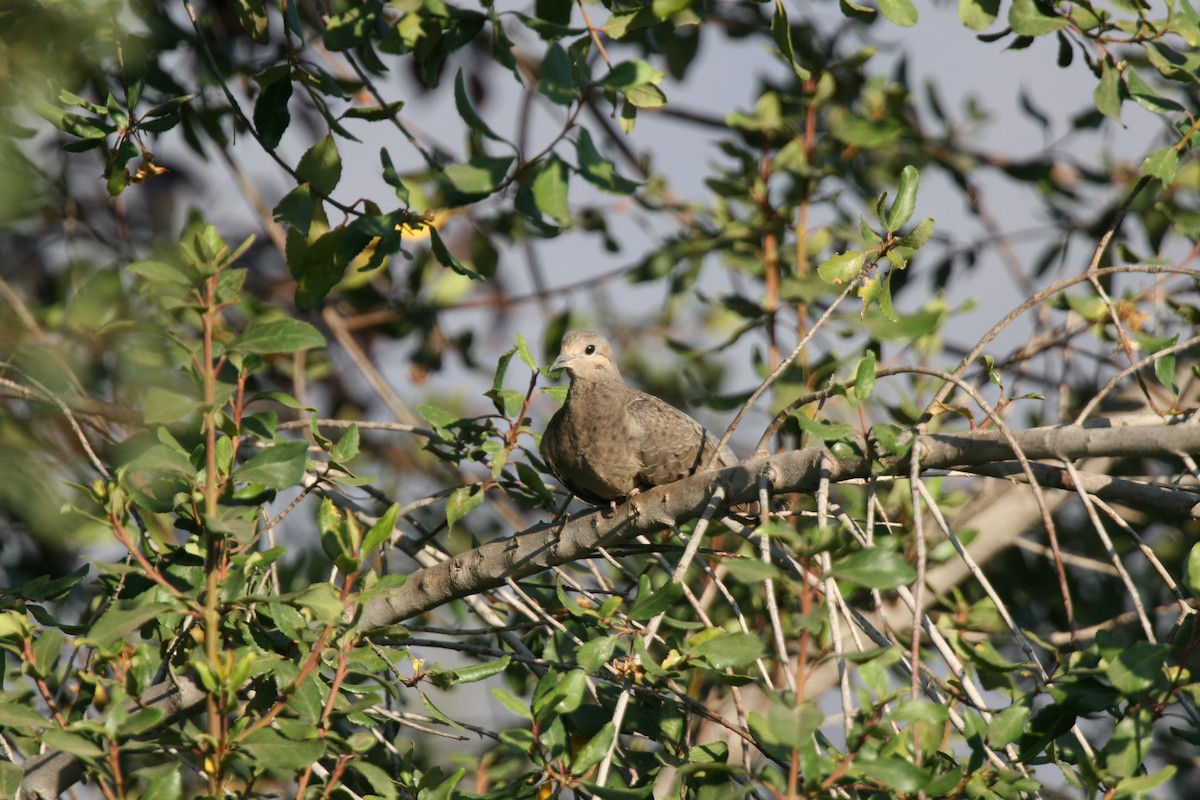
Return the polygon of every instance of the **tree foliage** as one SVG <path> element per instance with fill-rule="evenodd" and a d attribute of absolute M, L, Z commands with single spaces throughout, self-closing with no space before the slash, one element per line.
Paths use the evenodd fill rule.
<path fill-rule="evenodd" d="M 1199 783 L 1190 750 L 1200 740 L 1195 611 L 1200 575 L 1196 366 L 1200 17 L 1187 0 L 1163 4 L 963 0 L 956 6 L 963 52 L 1009 51 L 1048 80 L 1083 75 L 1089 88 L 1049 118 L 1023 93 L 1020 112 L 1057 139 L 1019 156 L 983 145 L 992 113 L 974 99 L 955 109 L 910 77 L 907 31 L 933 11 L 903 0 L 806 6 L 744 0 L 502 4 L 416 0 L 298 3 L 15 0 L 0 10 L 0 521 L 0 796 L 55 797 L 82 780 L 103 798 L 257 797 L 500 798 L 595 797 L 1188 797 Z M 564 390 L 539 375 L 568 327 L 603 328 L 647 389 L 725 420 L 751 461 L 645 492 L 610 510 L 570 506 L 537 455 L 538 432 Z M 745 46 L 768 55 L 754 95 L 696 110 L 674 100 L 710 62 L 734 69 Z M 679 173 L 650 128 L 666 122 L 707 138 Z M 980 296 L 987 326 L 962 335 L 964 313 L 941 293 Z M 1158 125 L 1129 154 L 1106 138 L 1136 117 Z M 969 228 L 934 224 L 932 193 L 967 210 Z M 1015 231 L 1015 209 L 999 198 L 1017 197 L 1039 229 Z M 664 301 L 643 312 L 625 298 L 647 288 Z M 621 259 L 611 272 L 576 254 L 595 252 Z M 230 222 L 233 201 L 253 214 Z"/>

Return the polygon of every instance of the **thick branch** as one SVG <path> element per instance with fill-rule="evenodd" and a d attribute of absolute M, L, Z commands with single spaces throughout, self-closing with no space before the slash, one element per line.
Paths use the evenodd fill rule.
<path fill-rule="evenodd" d="M 738 466 L 701 474 L 639 494 L 613 511 L 596 509 L 558 525 L 539 525 L 509 539 L 493 542 L 414 573 L 402 588 L 365 602 L 358 626 L 367 631 L 394 624 L 453 600 L 499 586 L 507 579 L 516 579 L 593 554 L 597 547 L 607 547 L 699 516 L 716 486 L 726 485 L 729 506 L 756 500 L 758 475 L 765 472 L 773 494 L 810 491 L 817 485 L 823 449 L 810 448 L 750 460 Z M 1200 425 L 1164 424 L 1145 425 L 1123 420 L 1097 420 L 1092 425 L 1038 428 L 1014 433 L 1021 450 L 1028 459 L 1077 459 L 1087 457 L 1155 457 L 1200 452 Z M 975 466 L 1012 460 L 1014 451 L 998 431 L 973 431 L 920 436 L 925 470 Z M 830 459 L 830 480 L 835 482 L 870 476 L 871 462 L 864 458 Z M 1179 513 L 1200 516 L 1195 495 L 1180 492 Z"/>
<path fill-rule="evenodd" d="M 23 767 L 24 773 L 17 800 L 52 800 L 65 792 L 82 777 L 84 764 L 75 756 L 59 751 L 49 751 L 27 760 Z M 204 690 L 198 683 L 187 677 L 182 676 L 174 680 L 157 684 L 149 689 L 138 701 L 130 700 L 125 703 L 126 712 L 131 714 L 145 707 L 155 707 L 165 711 L 164 725 L 184 712 L 202 704 L 207 696 Z"/>

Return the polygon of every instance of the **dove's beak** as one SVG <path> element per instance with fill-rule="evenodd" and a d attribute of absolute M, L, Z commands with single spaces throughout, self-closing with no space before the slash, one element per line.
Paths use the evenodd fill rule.
<path fill-rule="evenodd" d="M 550 366 L 550 371 L 557 371 L 566 368 L 574 357 L 570 355 L 560 354 Z"/>

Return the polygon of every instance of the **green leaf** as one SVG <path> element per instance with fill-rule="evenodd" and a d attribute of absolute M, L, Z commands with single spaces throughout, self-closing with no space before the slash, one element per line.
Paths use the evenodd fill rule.
<path fill-rule="evenodd" d="M 835 284 L 841 284 L 855 279 L 862 270 L 866 259 L 866 253 L 852 250 L 831 257 L 818 266 L 818 274 L 826 283 Z"/>
<path fill-rule="evenodd" d="M 894 307 L 890 285 L 892 277 L 893 271 L 889 270 L 880 282 L 880 287 L 878 297 L 878 306 L 881 316 L 888 321 L 894 324 L 900 323 L 900 316 Z"/>
<path fill-rule="evenodd" d="M 293 189 L 281 199 L 273 209 L 273 215 L 275 220 L 286 224 L 298 232 L 306 235 L 312 224 L 315 209 L 312 191 L 306 184 Z"/>
<path fill-rule="evenodd" d="M 434 669 L 426 673 L 431 680 L 438 688 L 445 690 L 455 685 L 481 681 L 498 674 L 507 669 L 512 660 L 508 655 L 497 660 L 450 670 Z"/>
<path fill-rule="evenodd" d="M 1159 357 L 1154 360 L 1154 368 L 1156 377 L 1160 384 L 1174 395 L 1178 395 L 1179 391 L 1176 380 L 1176 359 L 1174 354 L 1170 354 Z"/>
<path fill-rule="evenodd" d="M 177 610 L 169 603 L 147 602 L 142 597 L 125 600 L 116 600 L 100 617 L 88 632 L 87 637 L 96 642 L 101 649 L 106 649 L 120 642 L 133 641 L 133 634 L 145 624 L 168 612 Z"/>
<path fill-rule="evenodd" d="M 546 721 L 556 715 L 569 714 L 578 709 L 582 703 L 586 692 L 586 672 L 576 668 L 559 677 L 550 671 L 540 680 L 533 697 L 532 710 L 534 718 L 539 721 Z"/>
<path fill-rule="evenodd" d="M 533 355 L 526 339 L 521 333 L 517 333 L 517 337 L 516 352 L 521 361 L 530 369 L 536 371 L 538 367 L 536 360 Z"/>
<path fill-rule="evenodd" d="M 389 539 L 394 530 L 400 508 L 399 504 L 393 503 L 364 536 L 361 548 L 361 555 L 365 557 Z"/>
<path fill-rule="evenodd" d="M 57 725 L 53 719 L 10 696 L 0 696 L 0 728 L 17 729 L 25 730 L 46 728 Z"/>
<path fill-rule="evenodd" d="M 1174 765 L 1168 765 L 1151 774 L 1123 778 L 1107 796 L 1113 800 L 1129 797 L 1143 797 L 1151 790 L 1168 781 L 1176 774 L 1178 768 Z"/>
<path fill-rule="evenodd" d="M 374 795 L 375 800 L 396 800 L 399 796 L 396 786 L 398 782 L 393 777 L 391 772 L 362 758 L 353 758 L 348 765 L 349 769 L 359 773 L 370 786 L 370 793 L 362 796 Z"/>
<path fill-rule="evenodd" d="M 802 80 L 810 80 L 812 76 L 811 72 L 800 64 L 793 44 L 791 24 L 786 11 L 786 6 L 783 0 L 775 0 L 775 11 L 771 21 L 771 33 L 779 51 L 789 63 L 797 76 Z"/>
<path fill-rule="evenodd" d="M 609 87 L 623 91 L 638 86 L 658 84 L 666 75 L 645 61 L 638 59 L 632 59 L 615 64 L 604 77 L 595 84 L 599 86 Z"/>
<path fill-rule="evenodd" d="M 45 731 L 42 735 L 42 743 L 48 747 L 77 757 L 94 759 L 104 755 L 105 751 L 88 738 L 82 735 L 61 730 L 55 728 Z"/>
<path fill-rule="evenodd" d="M 1186 41 L 1190 47 L 1195 48 L 1200 47 L 1200 17 L 1188 0 L 1177 0 L 1171 9 L 1169 20 L 1169 27 Z"/>
<path fill-rule="evenodd" d="M 584 699 L 587 688 L 587 677 L 583 670 L 575 669 L 565 674 L 552 694 L 555 699 L 551 709 L 558 714 L 569 714 L 579 709 Z"/>
<path fill-rule="evenodd" d="M 290 124 L 291 119 L 288 107 L 293 88 L 290 76 L 286 70 L 277 71 L 272 68 L 269 72 L 275 75 L 274 79 L 264 84 L 255 102 L 253 116 L 255 128 L 264 147 L 271 149 L 278 147 L 282 137 Z"/>
<path fill-rule="evenodd" d="M 340 282 L 344 275 L 347 263 L 338 259 L 337 255 L 341 247 L 341 240 L 346 228 L 340 227 L 325 232 L 309 245 L 294 251 L 298 236 L 295 231 L 289 232 L 287 253 L 289 266 L 298 283 L 296 294 L 296 303 L 301 308 L 310 308 L 324 298 L 332 288 Z M 309 231 L 316 230 L 319 226 L 315 223 Z"/>
<path fill-rule="evenodd" d="M 110 197 L 115 197 L 121 194 L 127 186 L 128 178 L 128 172 L 124 168 L 124 164 L 122 163 L 108 173 L 106 184 L 106 189 Z"/>
<path fill-rule="evenodd" d="M 6 594 L 27 600 L 38 601 L 61 600 L 89 573 L 89 564 L 84 564 L 70 574 L 51 580 L 48 575 L 42 575 L 28 581 L 16 588 L 8 588 L 4 590 Z M 4 625 L 0 622 L 0 639 L 3 635 Z M 0 620 L 4 620 L 4 615 L 0 613 Z"/>
<path fill-rule="evenodd" d="M 1121 104 L 1121 86 L 1120 77 L 1117 68 L 1106 58 L 1102 63 L 1102 71 L 1100 79 L 1093 93 L 1093 98 L 1096 108 L 1104 115 L 1120 124 Z"/>
<path fill-rule="evenodd" d="M 1169 186 L 1174 182 L 1179 164 L 1179 154 L 1174 146 L 1170 146 L 1154 151 L 1145 158 L 1140 168 L 1140 174 L 1155 178 L 1162 182 L 1164 186 Z"/>
<path fill-rule="evenodd" d="M 457 273 L 468 277 L 474 280 L 484 280 L 483 276 L 461 263 L 449 250 L 437 229 L 430 226 L 429 230 L 431 247 L 431 251 L 439 263 Z"/>
<path fill-rule="evenodd" d="M 552 42 L 547 48 L 543 59 L 541 76 L 536 90 L 556 105 L 570 106 L 581 95 L 574 81 L 570 58 L 559 42 Z"/>
<path fill-rule="evenodd" d="M 468 96 L 462 69 L 460 68 L 456 74 L 454 90 L 455 103 L 458 113 L 471 129 L 494 141 L 505 142 L 503 138 L 494 133 L 491 129 L 475 110 Z"/>
<path fill-rule="evenodd" d="M 569 26 L 571 18 L 572 5 L 563 3 L 556 0 L 535 0 L 534 9 L 539 23 L 549 23 L 555 26 Z M 569 31 L 560 29 L 562 35 L 566 35 Z"/>
<path fill-rule="evenodd" d="M 182 769 L 171 769 L 153 777 L 147 784 L 145 791 L 140 795 L 140 800 L 182 800 Z"/>
<path fill-rule="evenodd" d="M 843 15 L 850 19 L 856 20 L 865 23 L 869 23 L 874 21 L 876 12 L 875 8 L 848 0 L 839 0 L 839 8 Z"/>
<path fill-rule="evenodd" d="M 0 763 L 0 796 L 7 797 L 16 797 L 19 793 L 25 776 L 21 766 L 3 759 Z M 167 800 L 176 800 L 174 797 Z"/>
<path fill-rule="evenodd" d="M 527 703 L 517 698 L 505 690 L 499 687 L 490 689 L 492 694 L 503 706 L 516 715 L 528 720 L 532 720 L 533 716 Z"/>
<path fill-rule="evenodd" d="M 870 588 L 890 590 L 912 582 L 917 576 L 916 570 L 898 553 L 877 547 L 872 547 L 860 550 L 848 557 L 834 564 L 830 574 L 836 578 L 849 581 Z"/>
<path fill-rule="evenodd" d="M 875 386 L 877 364 L 874 350 L 868 350 L 857 366 L 855 374 L 854 385 L 855 403 L 860 404 L 870 396 Z"/>
<path fill-rule="evenodd" d="M 772 705 L 765 720 L 766 724 L 761 730 L 773 744 L 789 749 L 798 749 L 808 744 L 824 722 L 824 715 L 814 701 L 807 701 L 793 707 L 778 703 Z"/>
<path fill-rule="evenodd" d="M 602 157 L 596 148 L 586 128 L 580 128 L 576 144 L 580 171 L 584 178 L 599 188 L 614 194 L 625 195 L 630 194 L 640 185 L 619 175 L 614 164 Z"/>
<path fill-rule="evenodd" d="M 566 164 L 556 156 L 551 156 L 544 163 L 532 182 L 531 187 L 535 203 L 540 211 L 563 227 L 569 227 L 571 223 L 571 216 L 568 203 L 568 176 Z"/>
<path fill-rule="evenodd" d="M 594 736 L 577 751 L 571 763 L 571 772 L 576 775 L 582 775 L 605 758 L 616 736 L 616 727 L 612 721 L 607 721 Z"/>
<path fill-rule="evenodd" d="M 685 10 L 692 4 L 692 0 L 652 0 L 651 6 L 651 10 L 655 17 L 661 20 L 665 20 L 674 15 Z"/>
<path fill-rule="evenodd" d="M 1014 670 L 1017 665 L 1005 658 L 990 641 L 984 640 L 975 644 L 969 652 L 971 658 L 991 669 L 1008 672 Z M 1046 712 L 1045 708 L 1039 713 Z M 1071 712 L 1064 710 L 1064 714 Z"/>
<path fill-rule="evenodd" d="M 0 639 L 15 639 L 29 637 L 32 632 L 32 626 L 24 613 L 11 610 L 0 612 Z"/>
<path fill-rule="evenodd" d="M 376 122 L 391 119 L 396 116 L 405 105 L 404 101 L 396 100 L 381 106 L 355 106 L 348 109 L 342 114 L 342 118 L 360 119 L 372 122 Z"/>
<path fill-rule="evenodd" d="M 654 793 L 654 784 L 649 782 L 640 788 L 631 789 L 614 786 L 600 786 L 584 781 L 579 784 L 590 794 L 601 800 L 652 800 Z"/>
<path fill-rule="evenodd" d="M 494 388 L 484 393 L 492 400 L 498 411 L 508 419 L 514 419 L 524 406 L 525 395 L 519 391 L 498 388 Z"/>
<path fill-rule="evenodd" d="M 127 716 L 120 723 L 117 728 L 118 733 L 124 736 L 136 736 L 142 734 L 159 726 L 167 713 L 160 707 L 145 707 Z"/>
<path fill-rule="evenodd" d="M 731 111 L 726 116 L 726 124 L 732 128 L 758 132 L 770 135 L 781 134 L 787 130 L 788 124 L 783 115 L 782 100 L 778 92 L 768 91 L 763 94 L 756 100 L 753 113 L 749 114 L 738 111 Z"/>
<path fill-rule="evenodd" d="M 1132 67 L 1128 66 L 1123 72 L 1129 96 L 1142 107 L 1156 114 L 1183 112 L 1183 107 L 1174 101 L 1163 97 L 1144 81 Z"/>
<path fill-rule="evenodd" d="M 1189 590 L 1193 596 L 1200 597 L 1200 542 L 1193 545 L 1189 551 L 1185 564 L 1183 580 L 1184 584 Z"/>
<path fill-rule="evenodd" d="M 661 18 L 654 16 L 652 8 L 644 6 L 635 10 L 623 10 L 613 13 L 601 29 L 605 34 L 614 39 L 619 40 L 631 33 L 655 24 L 659 22 Z"/>
<path fill-rule="evenodd" d="M 1065 17 L 1054 14 L 1048 5 L 1042 0 L 1015 0 L 1009 12 L 1009 24 L 1015 33 L 1022 36 L 1039 36 L 1055 32 L 1067 26 L 1068 21 Z"/>
<path fill-rule="evenodd" d="M 364 44 L 374 35 L 381 8 L 379 3 L 365 2 L 360 4 L 354 4 L 341 13 L 332 14 L 325 25 L 324 34 L 324 43 L 329 50 L 337 52 L 347 50 Z"/>
<path fill-rule="evenodd" d="M 636 621 L 646 621 L 671 608 L 683 593 L 682 587 L 676 583 L 667 582 L 657 589 L 652 589 L 649 577 L 643 574 L 639 578 L 639 585 L 637 597 L 629 613 L 630 618 Z"/>
<path fill-rule="evenodd" d="M 202 405 L 201 401 L 193 397 L 180 394 L 156 387 L 151 387 L 146 394 L 143 418 L 147 425 L 171 424 L 182 419 L 198 409 Z"/>
<path fill-rule="evenodd" d="M 258 483 L 272 489 L 283 489 L 298 484 L 303 477 L 306 465 L 308 444 L 304 441 L 288 441 L 272 445 L 243 464 L 236 472 L 236 477 L 246 483 Z"/>
<path fill-rule="evenodd" d="M 629 104 L 636 108 L 658 108 L 667 104 L 666 94 L 657 85 L 644 85 L 630 88 L 623 92 Z"/>
<path fill-rule="evenodd" d="M 173 287 L 191 288 L 199 283 L 199 276 L 186 272 L 187 267 L 183 265 L 167 263 L 161 261 L 148 260 L 135 262 L 126 267 L 127 271 L 140 277 L 148 283 L 160 286 L 166 284 L 163 288 L 168 290 Z"/>
<path fill-rule="evenodd" d="M 619 640 L 617 636 L 611 635 L 597 638 L 588 641 L 578 648 L 576 655 L 577 664 L 590 673 L 594 672 L 610 660 Z"/>
<path fill-rule="evenodd" d="M 873 148 L 889 143 L 904 131 L 904 126 L 900 121 L 890 116 L 880 120 L 870 120 L 851 114 L 835 120 L 831 125 L 830 132 L 838 139 L 848 144 L 860 147 Z"/>
<path fill-rule="evenodd" d="M 918 20 L 918 11 L 910 0 L 878 0 L 879 9 L 886 18 L 893 23 L 905 27 L 913 27 Z"/>
<path fill-rule="evenodd" d="M 857 760 L 852 770 L 866 778 L 879 784 L 894 794 L 899 793 L 909 794 L 917 792 L 929 782 L 930 776 L 928 772 L 901 758 L 885 757 L 872 760 Z"/>
<path fill-rule="evenodd" d="M 320 739 L 313 739 L 302 741 L 294 741 L 285 737 L 271 728 L 263 728 L 249 734 L 240 741 L 239 746 L 258 764 L 271 770 L 290 772 L 308 767 L 318 760 L 324 751 L 324 742 Z"/>
<path fill-rule="evenodd" d="M 1032 711 L 1029 706 L 1020 702 L 1014 702 L 1002 711 L 994 715 L 988 724 L 988 732 L 987 741 L 994 748 L 1002 748 L 1015 741 L 1024 731 Z"/>
<path fill-rule="evenodd" d="M 803 432 L 823 442 L 847 441 L 851 439 L 855 430 L 849 425 L 827 421 L 819 421 L 811 419 L 801 410 L 796 410 L 791 414 Z"/>
<path fill-rule="evenodd" d="M 66 638 L 58 628 L 46 628 L 39 632 L 32 646 L 32 658 L 27 660 L 27 666 L 33 674 L 39 677 L 49 676 L 54 672 L 66 643 Z"/>
<path fill-rule="evenodd" d="M 451 426 L 455 425 L 461 421 L 459 416 L 438 406 L 430 404 L 420 404 L 417 408 L 417 413 L 440 433 L 447 430 Z"/>
<path fill-rule="evenodd" d="M 907 255 L 911 255 L 911 251 L 915 251 L 928 242 L 932 235 L 935 225 L 934 219 L 928 217 L 923 219 L 910 233 L 900 239 L 897 243 L 897 248 L 905 248 L 910 251 Z"/>
<path fill-rule="evenodd" d="M 1115 689 L 1127 697 L 1145 692 L 1165 680 L 1163 669 L 1172 647 L 1166 644 L 1152 644 L 1145 642 L 1136 642 L 1120 650 L 1119 654 L 1105 666 L 1105 673 Z"/>
<path fill-rule="evenodd" d="M 887 231 L 892 232 L 897 231 L 906 224 L 911 217 L 915 207 L 919 177 L 917 169 L 910 165 L 906 165 L 901 172 L 898 191 L 887 218 Z"/>
<path fill-rule="evenodd" d="M 189 460 L 186 454 L 173 447 L 159 443 L 155 443 L 136 455 L 128 464 L 128 470 L 156 474 L 167 474 L 194 481 L 196 470 Z"/>
<path fill-rule="evenodd" d="M 625 93 L 631 89 L 648 85 L 657 85 L 666 74 L 654 68 L 646 62 L 638 59 L 634 59 L 616 64 L 602 79 L 598 81 L 597 85 L 616 89 Z"/>
<path fill-rule="evenodd" d="M 410 202 L 410 195 L 408 187 L 399 175 L 389 154 L 385 148 L 380 148 L 381 176 L 386 184 L 392 187 L 400 201 L 407 206 Z"/>
<path fill-rule="evenodd" d="M 339 596 L 337 589 L 327 582 L 313 583 L 293 601 L 295 605 L 309 610 L 317 622 L 323 625 L 333 626 L 341 622 L 345 608 L 345 603 Z"/>
<path fill-rule="evenodd" d="M 858 217 L 858 235 L 863 237 L 863 240 L 870 245 L 881 245 L 883 242 L 883 236 L 879 235 L 867 224 L 865 217 Z M 880 207 L 882 207 L 884 198 L 887 198 L 888 193 L 884 192 L 880 198 Z"/>
<path fill-rule="evenodd" d="M 337 464 L 344 465 L 355 458 L 359 452 L 360 442 L 360 433 L 357 425 L 351 425 L 330 451 L 330 459 Z"/>
<path fill-rule="evenodd" d="M 269 322 L 254 324 L 241 334 L 228 346 L 228 350 L 246 353 L 265 354 L 288 353 L 309 349 L 324 347 L 326 343 L 321 333 L 309 323 L 292 319 L 282 319 Z"/>
<path fill-rule="evenodd" d="M 317 194 L 328 196 L 337 185 L 341 177 L 342 165 L 340 155 L 332 136 L 327 135 L 311 147 L 301 158 L 296 170 L 297 177 L 300 181 L 308 183 Z"/>
<path fill-rule="evenodd" d="M 453 529 L 454 525 L 483 503 L 484 495 L 480 484 L 473 484 L 460 487 L 453 491 L 446 505 L 446 515 L 448 527 Z"/>
<path fill-rule="evenodd" d="M 976 31 L 984 31 L 994 23 L 999 11 L 999 0 L 958 0 L 958 11 L 959 19 L 969 28 Z"/>
<path fill-rule="evenodd" d="M 444 780 L 439 783 L 434 789 L 421 794 L 422 800 L 451 800 L 456 796 L 455 789 L 462 780 L 466 773 L 466 768 L 460 768 Z M 430 775 L 439 774 L 431 770 L 426 776 L 425 780 L 429 780 Z"/>
<path fill-rule="evenodd" d="M 485 196 L 498 190 L 507 180 L 508 172 L 515 160 L 511 157 L 503 157 L 497 158 L 480 156 L 463 163 L 451 165 L 445 168 L 444 175 L 458 191 L 471 197 Z"/>
<path fill-rule="evenodd" d="M 738 559 L 730 559 L 723 564 L 733 579 L 743 584 L 759 584 L 766 580 L 778 580 L 781 574 L 779 569 L 772 564 L 749 558 L 742 558 Z M 766 526 L 760 526 L 757 530 L 757 535 L 768 535 L 767 531 L 771 531 L 771 522 Z M 794 534 L 794 530 L 787 526 L 784 535 Z"/>
<path fill-rule="evenodd" d="M 1144 768 L 1145 762 L 1150 754 L 1154 739 L 1155 726 L 1149 718 L 1150 714 L 1148 709 L 1143 708 L 1139 710 L 1132 710 L 1116 724 L 1112 736 L 1105 745 L 1099 756 L 1108 773 L 1124 778 L 1133 776 Z"/>
<path fill-rule="evenodd" d="M 725 633 L 707 639 L 697 646 L 689 648 L 689 654 L 694 657 L 702 658 L 717 670 L 739 667 L 752 663 L 762 656 L 766 648 L 759 638 L 743 632 Z"/>

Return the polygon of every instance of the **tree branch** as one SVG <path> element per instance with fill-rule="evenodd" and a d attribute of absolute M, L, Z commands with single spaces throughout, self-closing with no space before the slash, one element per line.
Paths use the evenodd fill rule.
<path fill-rule="evenodd" d="M 23 768 L 24 775 L 17 796 L 17 800 L 53 800 L 65 792 L 82 777 L 84 765 L 78 758 L 68 753 L 51 750 L 27 760 Z M 141 698 L 128 700 L 124 705 L 126 713 L 131 714 L 148 707 L 160 708 L 166 713 L 162 724 L 167 724 L 183 713 L 204 703 L 207 694 L 199 683 L 184 675 L 152 686 Z"/>

